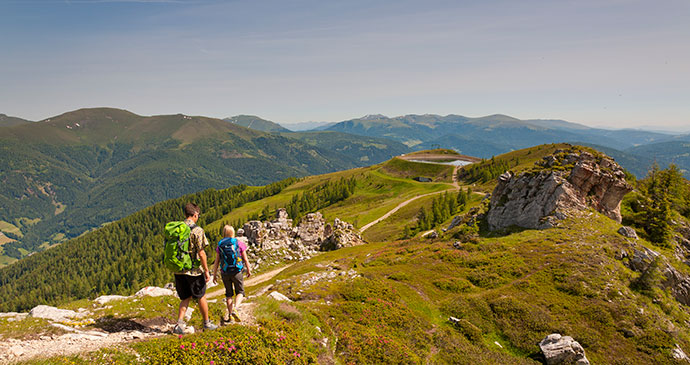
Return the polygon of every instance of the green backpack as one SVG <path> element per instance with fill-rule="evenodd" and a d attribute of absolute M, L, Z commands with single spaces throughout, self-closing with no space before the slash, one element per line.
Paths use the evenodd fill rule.
<path fill-rule="evenodd" d="M 176 272 L 185 271 L 196 267 L 201 263 L 196 258 L 196 252 L 193 256 L 190 247 L 190 240 L 191 230 L 198 226 L 195 225 L 189 226 L 183 222 L 176 221 L 165 224 L 165 238 L 164 261 L 165 266 L 169 269 Z"/>

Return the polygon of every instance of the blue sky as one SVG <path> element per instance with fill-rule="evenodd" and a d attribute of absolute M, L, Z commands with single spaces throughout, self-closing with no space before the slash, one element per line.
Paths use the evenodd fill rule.
<path fill-rule="evenodd" d="M 110 0 L 0 0 L 0 113 L 37 120 L 83 107 L 112 106 L 144 115 L 181 113 L 219 117 L 250 113 L 282 123 L 306 121 L 339 121 L 375 113 L 393 116 L 411 113 L 457 114 L 476 116 L 500 113 L 522 118 L 550 118 L 612 128 L 651 126 L 690 130 L 690 2 L 686 0 L 474 1 L 326 1 Z"/>

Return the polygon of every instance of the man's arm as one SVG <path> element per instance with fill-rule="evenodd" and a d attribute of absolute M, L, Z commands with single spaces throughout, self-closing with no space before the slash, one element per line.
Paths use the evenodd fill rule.
<path fill-rule="evenodd" d="M 207 256 L 204 250 L 200 250 L 199 255 L 206 282 L 210 281 L 210 276 L 207 264 Z"/>
<path fill-rule="evenodd" d="M 216 255 L 216 258 L 214 262 L 213 269 L 213 282 L 216 283 L 217 283 L 218 271 L 219 267 L 219 263 L 220 261 L 218 255 Z"/>

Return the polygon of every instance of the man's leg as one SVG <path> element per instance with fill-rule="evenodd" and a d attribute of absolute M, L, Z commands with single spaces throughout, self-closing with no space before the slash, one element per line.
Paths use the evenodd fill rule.
<path fill-rule="evenodd" d="M 208 322 L 209 320 L 208 305 L 207 300 L 205 295 L 199 299 L 198 302 L 200 311 L 204 321 L 204 323 Z"/>
<path fill-rule="evenodd" d="M 181 300 L 179 307 L 178 316 L 178 322 L 180 321 L 184 321 L 184 317 L 186 313 L 187 308 L 191 300 L 191 297 Z"/>

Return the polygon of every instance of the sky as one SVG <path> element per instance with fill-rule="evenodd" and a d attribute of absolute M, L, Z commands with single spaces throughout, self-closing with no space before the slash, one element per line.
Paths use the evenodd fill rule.
<path fill-rule="evenodd" d="M 79 108 L 107 106 L 125 109 L 141 115 L 182 114 L 223 118 L 240 114 L 251 114 L 282 123 L 313 121 L 335 122 L 373 114 L 396 116 L 408 114 L 457 114 L 474 117 L 500 113 L 523 119 L 560 119 L 596 127 L 616 128 L 654 128 L 690 132 L 690 0 L 564 0 L 476 1 L 278 0 L 274 1 L 166 0 L 0 0 L 0 113 L 32 120 L 40 120 Z"/>

